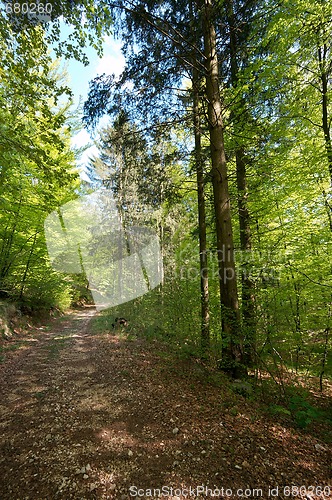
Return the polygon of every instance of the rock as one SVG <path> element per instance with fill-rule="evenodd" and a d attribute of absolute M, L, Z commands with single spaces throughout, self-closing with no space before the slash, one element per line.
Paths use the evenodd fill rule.
<path fill-rule="evenodd" d="M 179 433 L 179 429 L 177 428 L 178 427 L 174 428 L 172 432 L 173 432 L 173 435 L 177 435 Z"/>
<path fill-rule="evenodd" d="M 130 449 L 128 452 L 128 456 L 131 457 L 133 456 L 133 453 Z"/>
<path fill-rule="evenodd" d="M 94 483 L 91 483 L 90 486 L 90 491 L 92 491 L 96 489 L 97 487 L 98 486 Z"/>
<path fill-rule="evenodd" d="M 90 464 L 87 464 L 85 468 L 85 470 L 88 471 L 86 472 L 91 471 L 91 467 Z"/>
<path fill-rule="evenodd" d="M 83 479 L 88 479 L 89 476 L 86 474 L 84 474 L 83 477 Z"/>
<path fill-rule="evenodd" d="M 242 470 L 242 467 L 238 465 L 235 465 L 235 468 L 239 470 Z"/>
<path fill-rule="evenodd" d="M 315 449 L 318 451 L 325 451 L 325 448 L 321 445 L 317 443 L 316 445 L 315 443 Z"/>

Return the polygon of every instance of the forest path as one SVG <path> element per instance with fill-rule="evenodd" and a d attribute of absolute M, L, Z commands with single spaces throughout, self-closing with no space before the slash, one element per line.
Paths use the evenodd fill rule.
<path fill-rule="evenodd" d="M 330 477 L 331 456 L 328 446 L 313 436 L 275 422 L 260 412 L 258 405 L 232 392 L 227 384 L 218 387 L 207 380 L 210 376 L 198 363 L 174 357 L 164 345 L 124 335 L 121 331 L 103 334 L 94 333 L 90 323 L 94 310 L 89 309 L 52 321 L 50 327 L 35 331 L 24 340 L 27 346 L 1 366 L 0 377 L 0 496 L 0 500 L 112 499 L 147 498 L 154 497 L 151 489 L 164 487 L 162 498 L 196 498 L 212 498 L 208 490 L 197 495 L 196 487 L 220 488 L 220 498 L 240 498 L 238 489 L 259 489 L 250 496 L 270 499 L 269 488 L 280 488 L 275 498 L 287 498 L 283 491 L 284 486 L 328 486 Z M 325 495 L 311 495 L 303 498 L 330 498 Z"/>

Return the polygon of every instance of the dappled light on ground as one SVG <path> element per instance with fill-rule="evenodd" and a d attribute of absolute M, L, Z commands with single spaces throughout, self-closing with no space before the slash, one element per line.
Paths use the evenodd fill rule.
<path fill-rule="evenodd" d="M 217 488 L 263 488 L 263 498 L 267 498 L 267 486 L 291 484 L 327 484 L 330 464 L 328 446 L 310 431 L 306 433 L 262 413 L 257 403 L 231 391 L 226 377 L 218 384 L 210 383 L 203 367 L 197 367 L 194 360 L 181 359 L 169 353 L 165 345 L 140 339 L 128 340 L 122 332 L 94 334 L 88 325 L 93 312 L 81 312 L 78 316 L 54 321 L 51 330 L 34 335 L 38 340 L 27 350 L 18 352 L 8 365 L 2 367 L 1 388 L 2 393 L 0 418 L 2 475 L 0 500 L 27 499 L 130 499 L 131 486 L 145 490 L 163 487 L 186 490 L 201 485 Z M 210 498 L 201 492 L 199 498 Z M 174 498 L 171 493 L 163 498 Z M 148 494 L 139 496 L 149 498 Z"/>

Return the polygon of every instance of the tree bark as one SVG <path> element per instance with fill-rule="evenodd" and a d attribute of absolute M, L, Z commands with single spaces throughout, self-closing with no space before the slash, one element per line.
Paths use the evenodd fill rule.
<path fill-rule="evenodd" d="M 212 177 L 216 226 L 221 312 L 222 316 L 223 356 L 221 367 L 224 371 L 229 371 L 233 376 L 237 376 L 241 371 L 241 364 L 243 360 L 239 325 L 239 307 L 234 255 L 234 247 L 231 216 L 230 198 L 228 184 L 226 156 L 225 152 L 223 132 L 222 104 L 219 87 L 218 57 L 216 47 L 216 34 L 212 18 L 213 11 L 212 0 L 203 0 L 203 20 L 204 48 L 206 72 L 206 95 L 208 103 L 208 115 L 212 170 Z"/>
<path fill-rule="evenodd" d="M 19 299 L 22 300 L 25 286 L 27 277 L 31 262 L 34 250 L 36 243 L 38 232 L 39 231 L 37 231 L 34 236 L 33 242 L 31 247 L 28 259 L 26 265 L 25 269 L 21 282 L 21 286 L 20 290 Z"/>
<path fill-rule="evenodd" d="M 254 283 L 250 276 L 249 264 L 245 258 L 242 262 L 241 279 L 241 296 L 242 326 L 244 341 L 245 358 L 248 366 L 253 366 L 255 355 L 256 330 L 255 303 Z M 240 247 L 244 258 L 252 251 L 252 244 L 250 218 L 248 203 L 247 166 L 245 148 L 241 143 L 237 143 L 235 149 L 238 206 L 240 236 Z M 237 25 L 234 13 L 233 0 L 227 0 L 227 16 L 229 32 L 230 74 L 231 85 L 236 89 L 238 82 L 238 45 L 236 31 Z M 232 113 L 233 129 L 236 138 L 241 136 L 241 121 L 243 118 L 235 108 Z M 245 108 L 245 104 L 241 98 L 240 106 L 241 112 Z"/>
<path fill-rule="evenodd" d="M 318 48 L 318 57 L 320 70 L 322 102 L 322 126 L 324 135 L 325 145 L 328 163 L 329 172 L 331 187 L 332 185 L 332 145 L 330 129 L 330 125 L 328 113 L 328 89 L 329 75 L 327 67 L 328 62 L 327 59 L 328 49 L 326 44 L 322 45 L 324 46 Z"/>
<path fill-rule="evenodd" d="M 201 346 L 203 356 L 207 351 L 210 344 L 209 319 L 210 319 L 209 306 L 208 264 L 207 257 L 206 217 L 204 188 L 205 190 L 204 173 L 201 143 L 201 133 L 200 112 L 199 105 L 200 101 L 199 90 L 199 80 L 198 71 L 194 61 L 193 68 L 193 118 L 195 145 L 195 162 L 197 181 L 198 203 L 199 246 L 200 264 L 200 274 L 201 318 Z"/>
<path fill-rule="evenodd" d="M 318 62 L 319 62 L 321 86 L 320 91 L 322 95 L 322 127 L 324 135 L 325 148 L 327 157 L 330 181 L 330 187 L 332 187 L 332 145 L 330 123 L 328 112 L 328 104 L 329 100 L 328 91 L 328 86 L 330 75 L 327 65 L 327 57 L 328 51 L 327 46 L 325 43 L 322 47 L 318 47 Z M 324 203 L 328 219 L 330 231 L 332 232 L 332 206 L 328 194 L 323 188 L 322 193 L 324 199 Z"/>

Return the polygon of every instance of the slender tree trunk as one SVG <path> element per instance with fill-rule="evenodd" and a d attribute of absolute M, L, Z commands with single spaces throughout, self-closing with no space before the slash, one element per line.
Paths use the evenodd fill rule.
<path fill-rule="evenodd" d="M 222 329 L 224 346 L 222 368 L 236 376 L 240 373 L 240 365 L 243 360 L 241 342 L 237 285 L 235 269 L 233 237 L 226 160 L 223 133 L 222 104 L 219 88 L 218 58 L 216 47 L 216 35 L 212 17 L 213 12 L 212 0 L 203 0 L 203 18 L 204 48 L 206 71 L 206 95 L 208 103 L 208 114 L 212 169 L 212 177 L 216 226 L 219 274 L 220 296 L 222 319 Z"/>
<path fill-rule="evenodd" d="M 242 292 L 242 312 L 243 330 L 245 346 L 245 354 L 247 366 L 252 366 L 254 362 L 256 349 L 256 316 L 254 283 L 250 275 L 250 269 L 248 260 L 244 258 L 241 272 Z M 240 235 L 240 246 L 244 256 L 248 256 L 252 249 L 251 237 L 250 216 L 247 203 L 248 190 L 247 187 L 247 181 L 246 164 L 244 158 L 244 151 L 241 146 L 236 152 L 236 170 L 237 178 L 238 204 Z"/>
<path fill-rule="evenodd" d="M 328 85 L 330 76 L 327 65 L 328 64 L 327 57 L 328 51 L 327 46 L 325 43 L 322 47 L 318 47 L 318 59 L 320 71 L 321 88 L 320 89 L 322 96 L 322 125 L 324 136 L 325 146 L 328 164 L 330 183 L 332 188 L 332 145 L 330 123 L 328 112 L 328 104 L 329 100 L 328 91 Z M 324 188 L 322 191 L 324 203 L 328 219 L 330 231 L 332 232 L 332 206 L 328 195 Z"/>
<path fill-rule="evenodd" d="M 248 366 L 252 366 L 255 358 L 256 328 L 255 305 L 254 283 L 250 276 L 249 264 L 244 258 L 241 273 L 241 281 L 242 299 L 241 303 L 242 315 L 242 325 L 244 340 L 245 359 Z M 247 165 L 244 146 L 241 143 L 236 145 L 235 151 L 238 205 L 240 236 L 240 247 L 244 257 L 248 255 L 252 249 L 252 244 L 250 220 L 250 215 L 248 207 Z M 233 0 L 227 0 L 227 14 L 229 33 L 230 63 L 231 72 L 230 73 L 232 86 L 236 89 L 238 82 L 238 47 L 236 31 L 237 25 L 234 13 Z M 242 115 L 235 109 L 232 114 L 233 126 L 235 137 L 240 137 L 241 133 L 241 123 Z M 241 113 L 245 106 L 242 98 L 240 104 Z"/>
<path fill-rule="evenodd" d="M 320 69 L 321 86 L 322 102 L 322 124 L 324 136 L 326 152 L 327 156 L 330 179 L 331 187 L 332 185 L 332 143 L 331 138 L 330 125 L 328 113 L 328 101 L 329 103 L 328 94 L 328 89 L 329 75 L 327 66 L 328 64 L 327 58 L 328 50 L 326 43 L 323 46 L 318 48 L 318 57 Z"/>
<path fill-rule="evenodd" d="M 159 263 L 158 261 L 158 271 L 160 272 L 161 276 L 161 281 L 159 287 L 160 293 L 161 291 L 162 300 L 162 304 L 163 306 L 164 294 L 163 290 L 164 282 L 164 270 L 163 266 L 164 256 L 164 226 L 163 217 L 162 215 L 160 216 L 160 220 L 158 223 L 159 234 L 160 244 L 160 248 L 161 258 Z M 160 186 L 160 205 L 161 207 L 164 201 L 164 192 L 163 181 Z"/>
<path fill-rule="evenodd" d="M 15 235 L 20 215 L 23 196 L 21 191 L 20 198 L 18 203 L 17 212 L 13 211 L 13 224 L 11 228 L 10 227 L 12 217 L 11 215 L 4 233 L 2 246 L 0 256 L 0 276 L 3 280 L 9 273 L 11 267 L 15 259 L 15 255 L 11 257 L 11 253 Z"/>
<path fill-rule="evenodd" d="M 195 144 L 195 161 L 197 180 L 198 202 L 199 245 L 200 255 L 200 286 L 201 290 L 200 294 L 201 298 L 201 344 L 203 356 L 209 348 L 210 341 L 209 322 L 210 317 L 209 310 L 209 297 L 208 274 L 207 248 L 206 225 L 205 197 L 204 192 L 204 174 L 201 141 L 201 129 L 199 104 L 200 100 L 199 93 L 199 80 L 198 71 L 194 61 L 193 68 L 193 117 Z"/>
<path fill-rule="evenodd" d="M 31 247 L 28 259 L 26 265 L 21 284 L 19 299 L 22 300 L 25 286 L 26 281 L 31 262 L 33 254 L 35 247 L 37 236 L 38 232 L 36 232 L 34 236 L 33 242 Z"/>
<path fill-rule="evenodd" d="M 330 303 L 328 306 L 328 317 L 327 324 L 326 328 L 324 332 L 324 347 L 321 360 L 320 382 L 320 387 L 321 393 L 323 390 L 323 378 L 325 371 L 326 364 L 327 364 L 329 348 L 330 333 L 331 329 L 330 325 L 331 321 L 332 313 L 332 294 L 330 298 Z"/>

